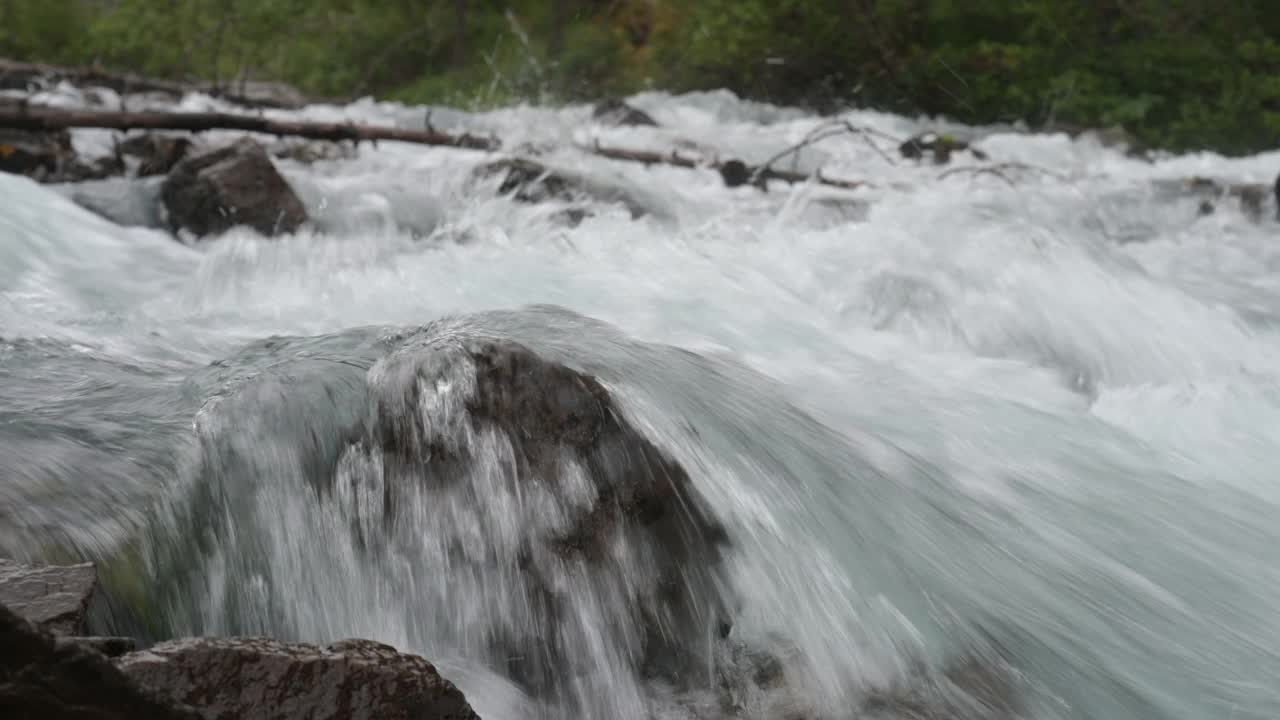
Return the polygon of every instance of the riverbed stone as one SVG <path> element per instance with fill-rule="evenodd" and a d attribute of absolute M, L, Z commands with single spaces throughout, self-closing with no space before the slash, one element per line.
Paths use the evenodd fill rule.
<path fill-rule="evenodd" d="M 232 144 L 186 157 L 173 167 L 161 188 L 161 198 L 172 231 L 186 230 L 200 237 L 217 235 L 237 226 L 247 226 L 266 236 L 290 233 L 300 228 L 308 219 L 304 205 L 292 188 L 276 169 L 265 149 L 247 136 Z"/>
<path fill-rule="evenodd" d="M 423 658 L 397 651 L 394 647 L 369 640 L 346 640 L 323 647 L 302 643 L 289 643 L 261 637 L 197 638 L 170 641 L 125 656 L 115 661 L 123 673 L 142 687 L 176 703 L 197 707 L 207 720 L 285 720 L 293 717 L 320 720 L 472 720 L 479 718 L 460 691 Z"/>

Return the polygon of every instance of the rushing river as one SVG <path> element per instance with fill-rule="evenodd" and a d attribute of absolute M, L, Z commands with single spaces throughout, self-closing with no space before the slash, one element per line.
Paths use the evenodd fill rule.
<path fill-rule="evenodd" d="M 973 653 L 1012 672 L 1031 719 L 1256 720 L 1280 717 L 1280 231 L 1269 197 L 1258 220 L 1229 199 L 1208 216 L 1169 183 L 1196 175 L 1270 184 L 1280 153 L 1232 160 L 1208 154 L 1135 160 L 1090 138 L 973 129 L 1001 174 L 974 174 L 903 160 L 881 134 L 901 138 L 935 126 L 898 116 L 852 111 L 843 118 L 876 132 L 830 137 L 801 153 L 797 167 L 873 184 L 853 191 L 813 185 L 726 188 L 714 171 L 613 162 L 582 151 L 589 144 L 761 160 L 802 139 L 825 119 L 712 94 L 634 97 L 663 127 L 609 129 L 592 123 L 590 109 L 521 107 L 475 115 L 437 108 L 431 122 L 542 149 L 544 160 L 624 191 L 647 212 L 598 201 L 579 225 L 565 222 L 562 203 L 520 204 L 471 174 L 485 153 L 387 143 L 361 146 L 355 158 L 277 164 L 307 204 L 316 228 L 270 240 L 244 230 L 189 245 L 144 225 L 155 181 L 98 183 L 95 202 L 139 223 L 122 227 L 71 202 L 80 189 L 0 174 L 0 556 L 99 559 L 109 601 L 96 614 L 103 628 L 153 638 L 192 633 L 265 634 L 317 642 L 370 637 L 432 658 L 487 720 L 551 717 L 789 717 L 860 718 L 857 698 Z M 375 543 L 367 459 L 340 450 L 340 438 L 392 378 L 385 357 L 455 331 L 509 338 L 601 379 L 636 426 L 680 463 L 728 533 L 734 638 L 782 656 L 792 700 L 752 684 L 733 653 L 708 652 L 712 676 L 730 676 L 739 705 L 725 711 L 712 688 L 675 689 L 631 671 L 625 597 L 572 587 L 572 628 L 529 627 L 511 588 L 453 562 L 446 540 L 494 553 L 550 520 L 502 492 L 408 498 L 410 523 Z M 494 632 L 556 632 L 585 670 L 573 696 L 543 708 L 477 640 Z M 367 102 L 304 109 L 299 116 L 421 126 L 425 109 Z M 109 132 L 76 131 L 76 144 L 89 154 L 109 147 Z M 73 106 L 85 98 L 66 86 L 37 100 Z M 327 473 L 336 492 L 316 493 L 310 479 Z M 193 95 L 182 110 L 221 106 Z M 959 152 L 950 167 L 980 164 Z"/>

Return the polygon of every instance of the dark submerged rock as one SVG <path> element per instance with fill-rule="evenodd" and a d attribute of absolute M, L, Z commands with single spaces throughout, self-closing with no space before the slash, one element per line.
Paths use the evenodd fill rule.
<path fill-rule="evenodd" d="M 474 177 L 483 178 L 503 174 L 498 190 L 500 194 L 509 194 L 518 202 L 534 204 L 551 201 L 571 203 L 589 201 L 608 203 L 619 203 L 627 208 L 633 219 L 652 213 L 652 208 L 643 200 L 623 185 L 603 181 L 569 170 L 555 168 L 527 158 L 507 158 L 480 166 L 474 173 Z"/>
<path fill-rule="evenodd" d="M 0 129 L 0 172 L 23 175 L 43 183 L 69 182 L 106 177 L 120 172 L 123 168 L 114 157 L 101 158 L 92 162 L 85 162 L 78 157 L 73 147 L 70 133 L 66 130 L 54 131 L 31 131 L 11 129 Z"/>
<path fill-rule="evenodd" d="M 85 616 L 97 581 L 96 567 L 91 563 L 61 566 L 51 565 L 41 566 L 25 565 L 0 559 L 0 604 L 35 623 L 43 629 L 58 635 L 77 635 L 83 632 Z"/>
<path fill-rule="evenodd" d="M 423 658 L 399 652 L 391 646 L 367 640 L 346 640 L 324 647 L 300 643 L 286 643 L 264 638 L 199 638 L 165 642 L 141 652 L 132 653 L 117 660 L 116 665 L 136 684 L 172 702 L 194 706 L 209 720 L 271 720 L 287 718 L 309 718 L 313 720 L 479 720 L 461 692 Z"/>
<path fill-rule="evenodd" d="M 739 187 L 750 182 L 753 172 L 743 161 L 736 159 L 731 159 L 721 164 L 719 168 L 719 172 L 725 185 L 730 188 Z"/>
<path fill-rule="evenodd" d="M 976 158 L 980 160 L 987 160 L 987 155 L 982 151 L 973 147 L 967 142 L 959 140 L 947 135 L 942 135 L 932 132 L 926 132 L 912 137 L 900 144 L 899 151 L 902 157 L 908 159 L 923 159 L 926 154 L 932 155 L 935 164 L 945 164 L 950 161 L 952 153 L 960 151 L 968 151 Z"/>
<path fill-rule="evenodd" d="M 0 129 L 0 171 L 32 177 L 38 180 L 57 175 L 74 156 L 70 135 L 68 131 L 44 132 L 37 132 L 9 129 Z"/>
<path fill-rule="evenodd" d="M 632 106 L 620 98 L 610 98 L 597 103 L 593 110 L 593 118 L 603 123 L 618 126 L 650 126 L 657 127 L 658 123 L 648 114 Z"/>
<path fill-rule="evenodd" d="M 172 169 L 161 188 L 161 196 L 171 230 L 187 229 L 198 236 L 217 235 L 239 225 L 248 226 L 266 236 L 294 232 L 308 220 L 305 208 L 295 192 L 279 173 L 261 145 L 249 138 L 243 138 L 234 144 L 184 158 Z"/>
<path fill-rule="evenodd" d="M 1276 216 L 1277 220 L 1280 220 L 1280 175 L 1277 176 L 1273 184 L 1273 195 L 1276 207 Z"/>
<path fill-rule="evenodd" d="M 37 718 L 44 720 L 133 720 L 137 718 L 160 720 L 197 720 L 201 717 L 189 708 L 167 702 L 136 686 L 102 654 L 85 644 L 69 639 L 56 637 L 0 604 L 0 717 L 18 719 Z"/>

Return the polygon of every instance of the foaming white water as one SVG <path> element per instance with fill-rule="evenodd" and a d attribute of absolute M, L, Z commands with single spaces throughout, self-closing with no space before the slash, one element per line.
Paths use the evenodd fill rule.
<path fill-rule="evenodd" d="M 812 705 L 840 718 L 859 688 L 891 681 L 916 655 L 940 662 L 984 633 L 996 639 L 1036 687 L 1035 718 L 1270 718 L 1280 713 L 1280 622 L 1271 611 L 1280 582 L 1273 515 L 1280 510 L 1280 399 L 1274 391 L 1279 357 L 1280 257 L 1270 203 L 1257 223 L 1230 201 L 1199 218 L 1196 199 L 1162 192 L 1157 182 L 1196 174 L 1268 184 L 1280 165 L 1280 153 L 1230 160 L 1204 154 L 1140 162 L 1086 140 L 993 133 L 979 142 L 997 161 L 1022 162 L 1057 172 L 1005 171 L 1016 183 L 886 159 L 856 136 L 829 139 L 805 154 L 802 165 L 875 186 L 844 193 L 816 186 L 724 189 L 714 172 L 617 164 L 574 150 L 575 142 L 667 150 L 676 143 L 757 161 L 799 140 L 822 120 L 717 94 L 677 97 L 649 93 L 636 99 L 664 128 L 595 129 L 588 108 L 515 108 L 479 115 L 435 112 L 433 122 L 549 147 L 548 161 L 641 192 L 656 211 L 643 217 L 604 203 L 575 228 L 555 219 L 556 205 L 521 205 L 468 176 L 486 155 L 387 143 L 311 167 L 280 162 L 321 227 L 271 241 L 244 230 L 188 248 L 153 230 L 116 227 L 29 181 L 0 175 L 0 395 L 2 476 L 0 549 L 39 555 L 45 543 L 67 541 L 102 551 L 137 535 L 153 502 L 183 503 L 201 477 L 195 438 L 215 440 L 250 470 L 254 492 L 216 502 L 224 547 L 195 568 L 202 595 L 174 600 L 174 624 L 226 632 L 278 631 L 318 640 L 361 634 L 419 650 L 444 663 L 486 718 L 521 717 L 530 701 L 440 622 L 469 627 L 456 593 L 416 565 L 374 564 L 345 538 L 350 519 L 304 492 L 309 439 L 350 423 L 378 355 L 365 335 L 241 351 L 243 345 L 275 335 L 322 336 L 362 326 L 418 326 L 443 316 L 548 303 L 612 324 L 622 339 L 583 324 L 570 333 L 533 324 L 500 329 L 601 375 L 645 433 L 683 462 L 733 537 L 732 575 L 743 599 L 742 634 L 781 637 L 799 656 L 789 671 Z M 314 119 L 417 123 L 423 110 L 368 102 L 302 111 Z M 905 118 L 855 111 L 847 120 L 901 137 L 927 126 Z M 613 711 L 632 712 L 658 691 L 619 681 Z M 213 424 L 219 405 L 243 425 L 191 430 L 194 417 Z M 697 360 L 637 341 L 674 345 L 715 360 Z M 82 148 L 106 147 L 103 133 L 82 133 Z M 192 96 L 183 108 L 221 107 L 217 101 Z"/>

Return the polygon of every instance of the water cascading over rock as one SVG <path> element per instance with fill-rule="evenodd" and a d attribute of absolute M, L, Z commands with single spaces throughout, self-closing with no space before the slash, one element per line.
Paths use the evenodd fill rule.
<path fill-rule="evenodd" d="M 595 378 L 542 358 L 514 342 L 444 336 L 400 348 L 369 371 L 375 417 L 369 431 L 341 460 L 336 486 L 346 497 L 373 505 L 361 509 L 357 532 L 367 540 L 383 534 L 423 537 L 462 604 L 472 616 L 457 618 L 463 627 L 478 620 L 481 641 L 509 675 L 536 696 L 565 698 L 595 683 L 617 681 L 616 675 L 661 675 L 684 683 L 704 668 L 708 638 L 725 619 L 718 559 L 727 537 L 693 491 L 687 472 L 629 424 L 605 387 Z M 609 696 L 596 690 L 579 696 L 583 702 Z"/>

